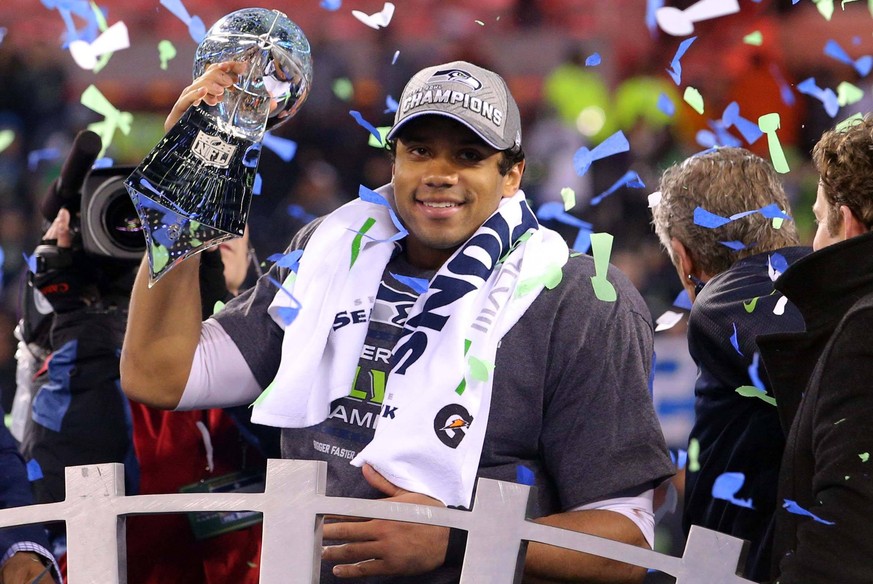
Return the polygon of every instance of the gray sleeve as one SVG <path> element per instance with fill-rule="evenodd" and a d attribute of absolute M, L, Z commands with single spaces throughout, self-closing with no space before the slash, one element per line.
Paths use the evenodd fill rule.
<path fill-rule="evenodd" d="M 541 445 L 545 467 L 554 480 L 562 510 L 610 497 L 635 495 L 654 486 L 673 473 L 663 434 L 654 411 L 650 389 L 653 354 L 653 330 L 650 314 L 639 293 L 618 269 L 610 267 L 609 278 L 619 294 L 616 302 L 604 302 L 596 298 L 589 278 L 594 275 L 592 258 L 580 255 L 564 269 L 564 282 L 554 292 L 560 291 L 559 297 L 553 298 L 549 364 L 546 379 Z"/>
<path fill-rule="evenodd" d="M 258 280 L 255 286 L 247 290 L 231 301 L 218 313 L 212 317 L 218 322 L 239 350 L 261 388 L 265 388 L 274 378 L 280 361 L 283 337 L 283 329 L 268 315 L 267 310 L 278 290 L 269 278 L 282 283 L 288 274 L 288 269 L 279 267 L 274 264 L 267 273 Z M 304 248 L 314 230 L 321 223 L 321 219 L 317 219 L 298 231 L 285 252 Z"/>

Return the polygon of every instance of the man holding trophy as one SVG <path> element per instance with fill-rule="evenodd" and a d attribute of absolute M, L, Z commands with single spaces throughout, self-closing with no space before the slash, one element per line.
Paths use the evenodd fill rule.
<path fill-rule="evenodd" d="M 325 461 L 328 467 L 327 494 L 469 509 L 478 476 L 535 485 L 532 514 L 541 523 L 582 531 L 645 547 L 653 544 L 652 491 L 673 471 L 647 388 L 653 353 L 653 330 L 644 301 L 617 269 L 598 274 L 591 256 L 571 254 L 559 235 L 539 225 L 520 188 L 524 167 L 519 110 L 504 80 L 494 72 L 460 61 L 422 69 L 406 84 L 388 141 L 393 159 L 393 181 L 313 222 L 292 239 L 288 255 L 252 288 L 205 322 L 200 321 L 197 244 L 207 240 L 192 235 L 170 271 L 143 262 L 134 288 L 121 366 L 123 388 L 130 398 L 163 408 L 194 409 L 254 403 L 253 421 L 282 428 L 282 457 Z M 368 582 L 455 582 L 459 576 L 466 536 L 447 528 L 374 520 L 338 520 L 325 523 L 322 582 L 369 577 Z M 531 582 L 552 579 L 642 582 L 646 570 L 601 558 L 532 543 L 526 553 L 525 572 Z M 210 62 L 180 96 L 167 120 L 168 140 L 196 107 L 228 110 L 237 90 L 253 78 L 252 61 L 234 57 Z M 165 199 L 143 203 L 153 218 L 147 229 L 169 235 L 168 222 L 182 232 L 202 225 L 197 190 L 184 189 L 184 205 Z M 591 281 L 613 292 L 602 301 Z"/>

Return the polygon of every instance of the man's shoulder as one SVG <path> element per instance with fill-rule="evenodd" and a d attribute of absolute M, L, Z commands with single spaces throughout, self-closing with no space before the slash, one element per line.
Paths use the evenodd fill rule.
<path fill-rule="evenodd" d="M 551 311 L 557 310 L 563 303 L 571 303 L 575 311 L 590 318 L 602 315 L 606 318 L 613 317 L 618 313 L 629 311 L 640 314 L 650 321 L 650 312 L 638 290 L 624 273 L 617 267 L 610 263 L 606 278 L 615 290 L 617 299 L 611 301 L 598 298 L 593 280 L 600 278 L 593 257 L 586 254 L 572 253 L 562 270 L 561 282 L 553 289 L 545 289 L 533 304 L 532 308 Z"/>

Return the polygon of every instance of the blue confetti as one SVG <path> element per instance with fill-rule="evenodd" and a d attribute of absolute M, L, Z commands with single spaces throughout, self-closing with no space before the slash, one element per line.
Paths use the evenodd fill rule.
<path fill-rule="evenodd" d="M 30 482 L 33 482 L 44 478 L 44 476 L 40 465 L 36 459 L 32 459 L 27 462 L 26 467 L 27 477 Z"/>
<path fill-rule="evenodd" d="M 664 0 L 647 0 L 645 22 L 650 34 L 655 35 L 657 31 L 657 25 L 656 14 L 657 10 L 664 6 Z"/>
<path fill-rule="evenodd" d="M 673 302 L 673 306 L 690 311 L 692 308 L 692 303 L 689 295 L 687 291 L 683 289 L 676 297 Z"/>
<path fill-rule="evenodd" d="M 379 132 L 373 125 L 366 121 L 358 111 L 352 110 L 348 113 L 357 121 L 357 123 L 369 131 L 375 138 L 380 145 L 383 144 L 382 138 Z"/>
<path fill-rule="evenodd" d="M 618 131 L 590 150 L 585 147 L 579 148 L 575 153 L 573 159 L 573 164 L 577 175 L 582 176 L 586 173 L 594 161 L 608 157 L 621 152 L 629 151 L 630 146 L 623 132 Z"/>
<path fill-rule="evenodd" d="M 97 159 L 91 167 L 95 169 L 106 168 L 110 168 L 115 164 L 113 159 L 110 157 L 102 157 Z"/>
<path fill-rule="evenodd" d="M 780 96 L 782 100 L 786 105 L 791 106 L 795 105 L 795 96 L 790 86 L 786 81 L 784 77 L 775 63 L 771 63 L 770 68 L 770 72 L 780 89 Z"/>
<path fill-rule="evenodd" d="M 739 104 L 734 101 L 727 105 L 722 116 L 722 123 L 727 127 L 736 127 L 747 143 L 751 144 L 758 140 L 763 134 L 757 124 L 740 116 L 739 111 Z"/>
<path fill-rule="evenodd" d="M 36 256 L 32 255 L 28 256 L 28 255 L 22 252 L 24 263 L 28 268 L 31 273 L 36 273 Z"/>
<path fill-rule="evenodd" d="M 267 258 L 267 261 L 271 261 L 280 267 L 289 269 L 290 271 L 297 272 L 299 265 L 299 261 L 303 253 L 303 249 L 299 249 L 286 253 L 288 254 L 273 254 Z"/>
<path fill-rule="evenodd" d="M 573 246 L 574 250 L 582 253 L 586 253 L 590 247 L 590 237 L 592 233 L 592 224 L 570 214 L 565 210 L 563 202 L 552 201 L 542 204 L 536 212 L 537 218 L 541 221 L 555 220 L 566 225 L 580 229 Z"/>
<path fill-rule="evenodd" d="M 797 90 L 801 93 L 808 95 L 817 99 L 823 103 L 826 112 L 831 118 L 835 117 L 839 109 L 839 104 L 837 95 L 830 88 L 822 89 L 817 86 L 814 78 L 811 77 L 797 84 Z"/>
<path fill-rule="evenodd" d="M 753 386 L 761 391 L 766 393 L 766 389 L 760 377 L 758 370 L 759 366 L 760 356 L 758 352 L 755 352 L 753 356 L 752 362 L 748 369 L 748 373 Z"/>
<path fill-rule="evenodd" d="M 682 70 L 680 60 L 693 42 L 698 38 L 696 37 L 691 37 L 681 42 L 674 56 L 671 61 L 670 68 L 666 70 L 677 86 L 681 85 L 681 76 Z"/>
<path fill-rule="evenodd" d="M 388 201 L 380 194 L 368 188 L 363 185 L 359 185 L 359 198 L 364 201 L 371 203 L 380 205 L 388 208 L 390 217 L 398 233 L 386 241 L 394 241 L 402 238 L 408 235 L 408 232 L 399 220 L 394 210 Z"/>
<path fill-rule="evenodd" d="M 747 247 L 743 242 L 739 241 L 720 241 L 719 243 L 735 251 L 739 251 L 745 249 Z"/>
<path fill-rule="evenodd" d="M 44 149 L 40 149 L 34 150 L 28 153 L 28 169 L 32 171 L 36 170 L 41 161 L 51 161 L 60 158 L 60 151 L 56 148 L 48 148 Z"/>
<path fill-rule="evenodd" d="M 601 64 L 601 57 L 599 53 L 595 52 L 586 58 L 585 63 L 585 67 L 592 67 L 597 66 Z"/>
<path fill-rule="evenodd" d="M 675 105 L 668 95 L 662 92 L 660 93 L 658 98 L 657 105 L 658 109 L 668 117 L 673 117 L 675 113 Z"/>
<path fill-rule="evenodd" d="M 733 472 L 726 472 L 717 477 L 713 485 L 712 494 L 714 498 L 721 499 L 742 507 L 753 509 L 751 498 L 747 499 L 738 499 L 735 495 L 742 487 L 745 481 L 745 477 L 743 473 Z"/>
<path fill-rule="evenodd" d="M 631 170 L 627 172 L 606 191 L 591 199 L 590 205 L 594 206 L 600 203 L 603 199 L 612 194 L 620 188 L 624 187 L 633 188 L 644 188 L 645 186 L 642 180 L 636 172 Z"/>
<path fill-rule="evenodd" d="M 316 219 L 316 215 L 309 212 L 303 207 L 298 204 L 292 204 L 287 207 L 287 211 L 288 215 L 292 217 L 300 220 L 304 222 L 304 223 L 308 223 L 313 220 Z"/>
<path fill-rule="evenodd" d="M 696 225 L 707 228 L 717 228 L 730 223 L 731 220 L 712 213 L 698 206 L 695 209 L 693 216 L 693 220 Z"/>
<path fill-rule="evenodd" d="M 739 347 L 738 337 L 738 333 L 737 328 L 735 323 L 732 323 L 733 329 L 733 333 L 730 339 L 731 344 L 740 356 L 744 356 Z"/>
<path fill-rule="evenodd" d="M 342 0 L 321 0 L 320 6 L 326 10 L 331 11 L 335 11 L 339 9 L 342 5 Z"/>
<path fill-rule="evenodd" d="M 399 103 L 390 95 L 386 96 L 386 108 L 383 113 L 393 113 L 397 111 Z"/>
<path fill-rule="evenodd" d="M 391 273 L 389 272 L 394 279 L 408 287 L 419 294 L 423 294 L 428 290 L 429 284 L 429 279 L 412 277 Z"/>
<path fill-rule="evenodd" d="M 292 305 L 288 306 L 278 307 L 277 314 L 285 325 L 286 326 L 290 325 L 296 318 L 301 307 L 300 302 L 294 297 L 292 293 L 288 290 L 280 283 L 272 277 L 268 275 L 268 280 L 291 298 Z"/>
<path fill-rule="evenodd" d="M 531 486 L 535 486 L 535 477 L 534 473 L 530 469 L 523 465 L 519 464 L 516 468 L 516 483 Z"/>
<path fill-rule="evenodd" d="M 778 253 L 772 253 L 769 258 L 769 264 L 772 269 L 781 274 L 785 272 L 788 267 L 788 263 L 784 256 Z"/>
<path fill-rule="evenodd" d="M 788 499 L 784 499 L 783 507 L 790 513 L 809 517 L 820 523 L 827 525 L 835 525 L 835 522 L 825 520 L 819 517 L 807 510 L 803 508 L 794 501 Z"/>
<path fill-rule="evenodd" d="M 292 140 L 277 136 L 270 132 L 264 133 L 263 145 L 271 150 L 285 162 L 290 162 L 296 154 L 297 148 L 297 143 Z"/>
<path fill-rule="evenodd" d="M 792 220 L 792 217 L 784 212 L 776 203 L 773 203 L 761 208 L 759 211 L 765 218 L 770 219 L 778 218 L 786 220 Z"/>
<path fill-rule="evenodd" d="M 824 48 L 824 54 L 835 59 L 852 66 L 862 78 L 870 73 L 871 67 L 873 67 L 873 57 L 868 55 L 863 56 L 856 60 L 853 60 L 839 44 L 834 39 L 828 40 Z"/>
<path fill-rule="evenodd" d="M 262 190 L 262 185 L 263 181 L 260 173 L 258 172 L 255 176 L 253 185 L 252 190 L 252 194 L 256 196 L 261 194 Z"/>

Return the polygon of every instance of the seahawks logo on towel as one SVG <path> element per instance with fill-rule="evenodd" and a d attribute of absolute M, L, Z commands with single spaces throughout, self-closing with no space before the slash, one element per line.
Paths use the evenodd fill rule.
<path fill-rule="evenodd" d="M 457 448 L 460 443 L 463 439 L 466 433 L 466 429 L 471 425 L 473 418 L 465 408 L 458 404 L 449 404 L 441 409 L 437 414 L 434 421 L 434 430 L 438 439 L 444 444 L 452 449 Z"/>
<path fill-rule="evenodd" d="M 442 82 L 459 82 L 468 86 L 474 91 L 482 88 L 482 83 L 477 79 L 464 70 L 458 69 L 447 69 L 437 71 L 428 79 L 427 84 Z"/>

